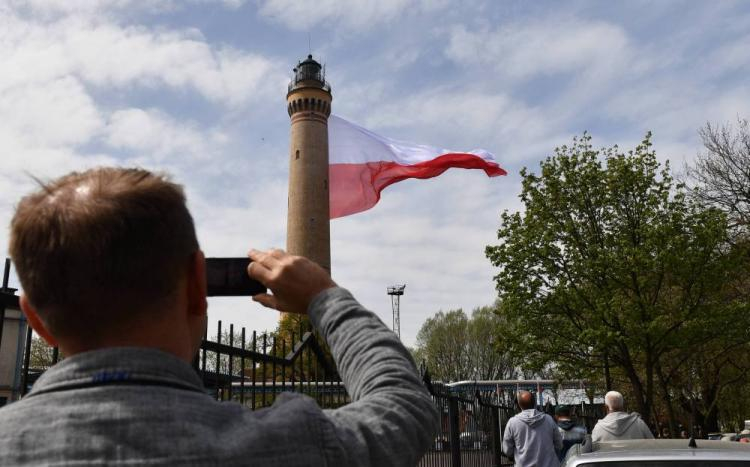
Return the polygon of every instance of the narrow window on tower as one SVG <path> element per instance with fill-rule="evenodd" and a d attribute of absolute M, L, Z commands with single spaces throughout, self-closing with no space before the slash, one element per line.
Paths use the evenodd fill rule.
<path fill-rule="evenodd" d="M 327 190 L 328 188 L 328 180 L 326 180 L 328 179 L 324 180 L 324 189 Z"/>
<path fill-rule="evenodd" d="M 299 159 L 300 157 L 300 151 L 298 150 L 296 150 L 295 159 Z"/>

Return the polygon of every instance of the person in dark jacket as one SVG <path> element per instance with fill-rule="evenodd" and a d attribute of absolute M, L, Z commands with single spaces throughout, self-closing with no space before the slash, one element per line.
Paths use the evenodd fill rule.
<path fill-rule="evenodd" d="M 562 462 L 568 450 L 575 444 L 584 442 L 586 434 L 586 428 L 577 424 L 571 419 L 571 411 L 569 406 L 565 405 L 558 405 L 555 409 L 555 417 L 562 439 L 563 445 L 559 457 Z"/>

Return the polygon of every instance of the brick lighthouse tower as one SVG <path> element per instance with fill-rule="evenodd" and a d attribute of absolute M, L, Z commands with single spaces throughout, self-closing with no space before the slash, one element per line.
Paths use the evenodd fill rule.
<path fill-rule="evenodd" d="M 288 89 L 287 99 L 288 113 L 291 119 L 287 243 L 287 251 L 292 254 L 304 256 L 314 261 L 330 271 L 329 176 L 328 135 L 328 118 L 330 114 L 332 97 L 329 84 L 325 80 L 325 71 L 309 54 L 306 60 L 298 63 Z"/>

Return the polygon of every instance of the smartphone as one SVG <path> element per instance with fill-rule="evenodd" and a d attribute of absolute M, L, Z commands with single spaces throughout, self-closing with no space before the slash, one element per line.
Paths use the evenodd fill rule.
<path fill-rule="evenodd" d="M 206 258 L 207 292 L 207 296 L 250 296 L 267 292 L 267 288 L 261 283 L 250 278 L 247 273 L 247 268 L 251 260 L 247 257 L 240 257 L 238 258 Z"/>

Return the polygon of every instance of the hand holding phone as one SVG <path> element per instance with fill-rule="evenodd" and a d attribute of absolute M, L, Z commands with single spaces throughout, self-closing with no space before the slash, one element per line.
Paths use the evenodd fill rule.
<path fill-rule="evenodd" d="M 251 279 L 248 275 L 247 268 L 251 261 L 248 257 L 239 257 L 237 258 L 206 258 L 207 292 L 207 296 L 253 296 L 259 294 L 267 293 L 267 289 L 261 282 Z"/>
<path fill-rule="evenodd" d="M 306 314 L 310 302 L 321 292 L 336 285 L 326 270 L 312 261 L 301 256 L 291 255 L 279 249 L 273 249 L 265 252 L 254 250 L 249 251 L 249 255 L 253 262 L 249 269 L 250 276 L 261 281 L 269 287 L 274 294 L 259 294 L 254 296 L 253 300 L 262 304 L 267 307 L 289 313 Z"/>

